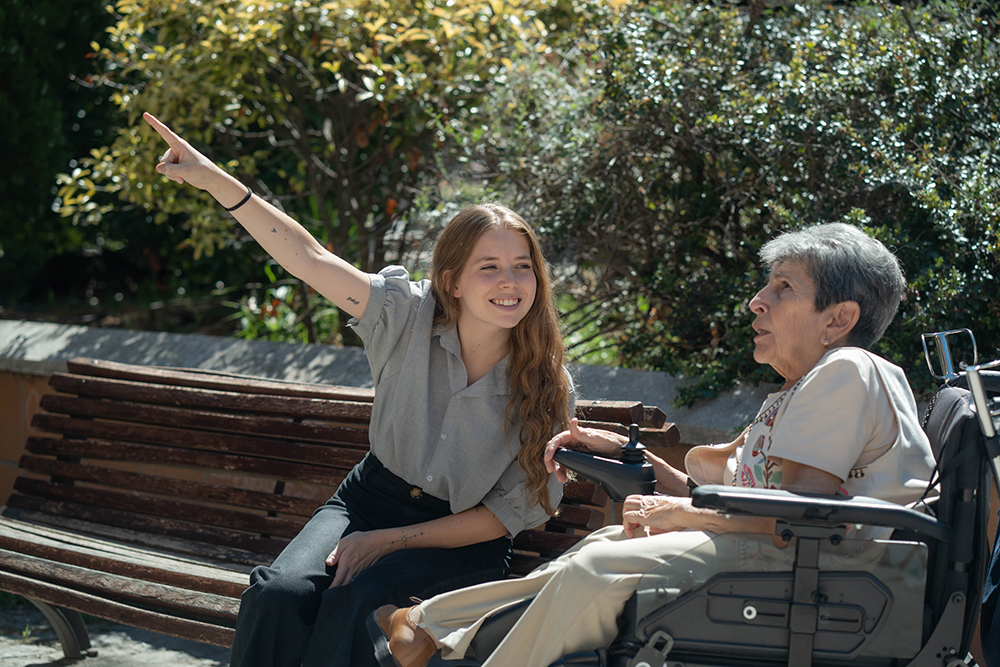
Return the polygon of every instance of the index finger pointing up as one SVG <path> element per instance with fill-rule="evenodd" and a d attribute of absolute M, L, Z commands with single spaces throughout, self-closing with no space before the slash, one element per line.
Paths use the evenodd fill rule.
<path fill-rule="evenodd" d="M 143 117 L 146 122 L 166 141 L 171 148 L 179 148 L 183 146 L 183 140 L 167 126 L 160 121 L 148 112 L 144 112 Z"/>

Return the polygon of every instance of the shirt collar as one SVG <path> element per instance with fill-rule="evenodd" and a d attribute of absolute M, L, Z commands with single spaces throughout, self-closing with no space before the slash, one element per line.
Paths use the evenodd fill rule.
<path fill-rule="evenodd" d="M 449 328 L 444 328 L 439 325 L 435 324 L 433 329 L 432 336 L 438 337 L 441 347 L 451 354 L 461 358 L 461 346 L 457 331 L 457 326 L 453 325 Z"/>
<path fill-rule="evenodd" d="M 492 368 L 488 374 L 472 385 L 464 388 L 457 392 L 456 395 L 471 397 L 475 396 L 508 395 L 510 392 L 507 381 L 507 369 L 509 355 L 503 358 Z M 437 337 L 440 345 L 445 351 L 454 356 L 457 363 L 462 363 L 461 352 L 461 345 L 456 325 L 446 329 L 435 325 L 431 336 Z"/>

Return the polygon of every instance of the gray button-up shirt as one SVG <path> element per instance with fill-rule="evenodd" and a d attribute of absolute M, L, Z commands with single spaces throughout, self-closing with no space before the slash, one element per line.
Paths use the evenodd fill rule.
<path fill-rule="evenodd" d="M 428 493 L 449 502 L 452 511 L 458 513 L 482 503 L 504 524 L 511 536 L 547 521 L 547 514 L 537 505 L 530 508 L 525 486 L 525 474 L 518 463 L 520 421 L 515 408 L 505 431 L 504 414 L 511 395 L 506 378 L 506 358 L 470 387 L 456 328 L 436 330 L 433 324 L 435 304 L 429 281 L 411 282 L 404 267 L 390 266 L 371 278 L 371 293 L 363 317 L 349 321 L 364 342 L 376 389 L 369 437 L 371 450 L 389 471 Z M 548 485 L 553 507 L 561 499 L 562 487 L 553 475 Z"/>

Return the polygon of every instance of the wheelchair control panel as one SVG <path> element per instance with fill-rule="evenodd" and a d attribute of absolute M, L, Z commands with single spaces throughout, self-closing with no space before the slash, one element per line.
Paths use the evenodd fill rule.
<path fill-rule="evenodd" d="M 612 459 L 565 448 L 557 449 L 553 458 L 559 464 L 600 485 L 614 502 L 621 502 L 630 494 L 653 495 L 656 481 L 652 465 L 646 461 L 644 454 L 645 446 L 639 442 L 639 428 L 637 424 L 631 424 L 629 442 L 623 446 L 620 459 Z"/>

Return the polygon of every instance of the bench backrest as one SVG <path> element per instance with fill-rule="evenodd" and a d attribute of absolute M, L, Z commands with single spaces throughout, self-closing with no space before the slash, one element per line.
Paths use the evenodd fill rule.
<path fill-rule="evenodd" d="M 59 393 L 44 396 L 32 426 L 58 437 L 29 437 L 7 511 L 19 512 L 35 521 L 94 533 L 209 559 L 250 566 L 271 561 L 368 450 L 368 426 L 374 392 L 370 389 L 273 381 L 197 371 L 143 367 L 88 359 L 73 359 L 66 373 L 53 374 L 49 385 Z M 514 574 L 521 574 L 564 550 L 604 522 L 605 493 L 587 481 L 568 484 L 558 514 L 542 529 L 520 533 L 515 542 Z M 577 415 L 588 422 L 625 433 L 627 423 L 640 423 L 646 444 L 671 445 L 678 440 L 676 427 L 666 423 L 662 412 L 635 402 L 579 402 Z"/>

